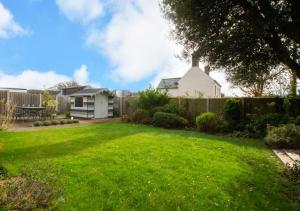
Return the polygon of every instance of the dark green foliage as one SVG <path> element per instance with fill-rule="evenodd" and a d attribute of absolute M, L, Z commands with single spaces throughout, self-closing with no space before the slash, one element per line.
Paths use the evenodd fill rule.
<path fill-rule="evenodd" d="M 153 117 L 153 125 L 158 127 L 169 128 L 183 128 L 188 125 L 186 124 L 188 123 L 186 119 L 175 114 L 168 113 L 162 112 L 156 112 Z"/>
<path fill-rule="evenodd" d="M 156 107 L 164 106 L 165 105 L 169 102 L 169 98 L 166 92 L 162 92 L 157 90 L 158 89 L 150 88 L 144 91 L 140 92 L 136 100 L 137 100 L 137 104 L 138 108 L 144 109 L 150 111 L 150 110 L 155 108 Z"/>
<path fill-rule="evenodd" d="M 288 165 L 284 173 L 285 176 L 296 185 L 297 185 L 298 188 L 300 184 L 300 163 L 297 164 L 295 164 L 291 166 L 292 165 Z"/>
<path fill-rule="evenodd" d="M 298 0 L 285 1 L 263 0 L 256 1 L 252 0 L 237 0 L 233 1 L 223 0 L 203 0 L 199 1 L 193 0 L 162 0 L 162 7 L 165 17 L 174 23 L 175 27 L 173 34 L 177 41 L 184 46 L 183 56 L 186 58 L 192 54 L 208 62 L 214 68 L 223 68 L 234 72 L 235 68 L 243 75 L 247 75 L 247 70 L 260 70 L 251 66 L 273 67 L 277 65 L 284 64 L 288 67 L 300 78 L 300 65 L 299 61 L 300 53 L 300 35 L 299 12 L 300 8 Z M 263 68 L 267 73 L 269 68 Z"/>
<path fill-rule="evenodd" d="M 33 124 L 34 128 L 35 127 L 43 126 L 43 122 L 39 121 L 35 121 Z"/>
<path fill-rule="evenodd" d="M 224 106 L 224 117 L 227 122 L 234 128 L 236 128 L 242 119 L 243 115 L 242 114 L 242 110 L 241 101 L 238 99 L 227 99 Z"/>
<path fill-rule="evenodd" d="M 245 124 L 245 128 L 244 131 L 247 135 L 248 137 L 255 138 L 262 138 L 266 136 L 267 130 L 267 125 L 276 126 L 278 126 L 282 124 L 286 124 L 291 122 L 289 116 L 284 114 L 272 113 L 274 114 L 258 115 L 250 115 L 247 117 L 247 121 L 249 121 Z"/>
<path fill-rule="evenodd" d="M 220 128 L 219 120 L 216 114 L 215 113 L 207 112 L 196 117 L 196 125 L 199 130 L 203 132 L 214 133 L 218 132 L 220 130 L 219 126 Z"/>
<path fill-rule="evenodd" d="M 294 122 L 296 126 L 297 125 L 300 126 L 300 116 L 297 116 Z"/>
<path fill-rule="evenodd" d="M 48 126 L 52 125 L 52 121 L 48 120 L 44 121 L 43 122 L 43 126 Z"/>
<path fill-rule="evenodd" d="M 60 121 L 56 120 L 52 120 L 52 125 L 56 125 L 60 124 Z"/>
<path fill-rule="evenodd" d="M 60 123 L 61 125 L 66 124 L 65 120 L 60 120 Z"/>
<path fill-rule="evenodd" d="M 151 119 L 148 111 L 143 109 L 137 109 L 131 116 L 131 118 L 130 118 L 133 123 L 144 124 L 150 123 Z"/>
<path fill-rule="evenodd" d="M 65 113 L 65 118 L 70 118 L 71 116 L 70 111 L 69 111 Z"/>
<path fill-rule="evenodd" d="M 277 127 L 271 126 L 268 126 L 267 133 L 267 135 L 265 139 L 266 144 L 274 148 L 295 148 L 300 149 L 300 127 L 293 124 L 288 124 Z"/>

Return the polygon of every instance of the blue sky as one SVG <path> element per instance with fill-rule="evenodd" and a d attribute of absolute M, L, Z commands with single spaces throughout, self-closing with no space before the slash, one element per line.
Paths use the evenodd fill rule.
<path fill-rule="evenodd" d="M 0 87 L 46 88 L 64 80 L 76 80 L 83 84 L 88 84 L 115 89 L 141 90 L 149 86 L 149 84 L 156 85 L 161 78 L 182 76 L 188 70 L 189 64 L 176 58 L 182 49 L 169 36 L 171 26 L 162 18 L 158 4 L 158 0 L 130 0 L 126 1 L 78 0 L 0 0 Z M 212 76 L 221 83 L 225 83 L 222 73 L 216 73 Z"/>

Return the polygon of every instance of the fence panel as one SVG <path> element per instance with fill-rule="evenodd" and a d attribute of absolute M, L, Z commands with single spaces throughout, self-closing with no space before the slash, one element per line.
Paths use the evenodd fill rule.
<path fill-rule="evenodd" d="M 9 92 L 9 102 L 17 106 L 24 106 L 22 105 L 29 106 L 41 106 L 41 98 L 40 94 L 31 94 L 25 93 Z"/>
<path fill-rule="evenodd" d="M 56 107 L 57 112 L 62 113 L 67 112 L 69 109 L 70 103 L 69 98 L 68 96 L 58 95 L 60 96 L 56 96 L 57 105 L 57 109 Z"/>
<path fill-rule="evenodd" d="M 0 91 L 0 114 L 1 114 L 5 111 L 5 107 L 4 103 L 6 102 L 8 93 L 7 91 Z"/>

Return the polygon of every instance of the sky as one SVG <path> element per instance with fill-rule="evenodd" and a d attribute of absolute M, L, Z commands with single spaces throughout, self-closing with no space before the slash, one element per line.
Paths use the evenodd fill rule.
<path fill-rule="evenodd" d="M 0 0 L 0 87 L 12 87 L 36 89 L 48 88 L 62 81 L 74 80 L 82 84 L 90 84 L 96 87 L 103 87 L 111 89 L 124 89 L 134 91 L 145 89 L 151 85 L 156 86 L 161 78 L 174 77 L 182 77 L 191 65 L 178 58 L 182 49 L 170 36 L 171 26 L 162 16 L 159 5 L 159 0 L 49 0 Z M 234 91 L 226 81 L 223 73 L 219 71 L 213 71 L 210 75 L 221 84 L 223 93 L 227 95 L 233 95 Z"/>

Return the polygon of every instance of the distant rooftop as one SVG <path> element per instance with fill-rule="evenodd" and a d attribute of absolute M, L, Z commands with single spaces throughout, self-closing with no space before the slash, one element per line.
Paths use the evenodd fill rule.
<path fill-rule="evenodd" d="M 178 81 L 182 78 L 169 78 L 167 79 L 162 79 L 159 84 L 157 88 L 160 89 L 174 89 L 178 88 Z"/>
<path fill-rule="evenodd" d="M 108 89 L 104 88 L 86 88 L 72 94 L 71 96 L 80 96 L 91 95 L 95 95 L 99 93 L 104 94 L 111 94 L 111 93 Z"/>

